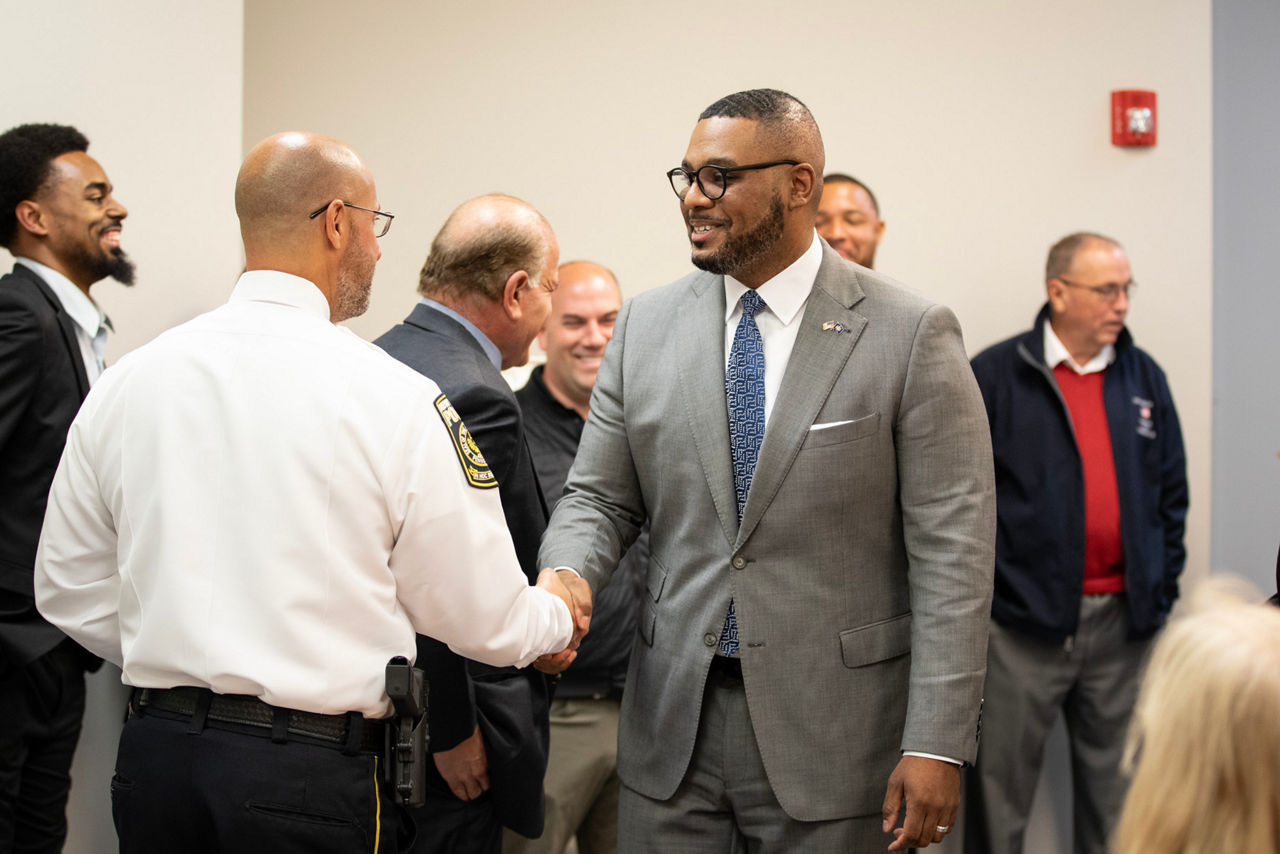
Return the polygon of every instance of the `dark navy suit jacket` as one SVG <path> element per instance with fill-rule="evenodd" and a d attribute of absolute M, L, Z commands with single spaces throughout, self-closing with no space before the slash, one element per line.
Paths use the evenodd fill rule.
<path fill-rule="evenodd" d="M 541 835 L 544 815 L 543 782 L 548 755 L 550 690 L 547 679 L 535 669 L 495 668 L 463 659 L 435 639 L 418 636 L 418 661 L 429 681 L 429 722 L 432 751 L 449 750 L 471 734 L 478 721 L 485 744 L 492 797 L 497 818 L 506 826 L 530 838 Z M 504 513 L 521 567 L 533 584 L 538 574 L 537 553 L 548 515 L 525 437 L 522 413 L 512 390 L 472 334 L 455 319 L 419 303 L 405 321 L 373 342 L 402 362 L 435 381 L 459 413 L 498 481 Z M 430 797 L 441 789 L 430 785 L 426 810 L 430 814 Z"/>

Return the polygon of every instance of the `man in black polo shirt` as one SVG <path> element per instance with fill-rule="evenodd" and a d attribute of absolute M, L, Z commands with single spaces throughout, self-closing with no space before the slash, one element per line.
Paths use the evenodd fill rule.
<path fill-rule="evenodd" d="M 580 854 L 616 851 L 618 779 L 616 773 L 617 728 L 621 694 L 637 620 L 637 599 L 647 557 L 647 532 L 627 554 L 610 584 L 596 595 L 592 635 L 578 650 L 578 657 L 561 678 L 551 708 L 551 750 L 545 782 L 546 822 L 542 837 L 532 841 L 507 830 L 503 852 L 560 852 L 576 833 Z M 592 262 L 573 261 L 559 267 L 559 288 L 552 294 L 552 307 L 538 340 L 547 357 L 546 364 L 535 369 L 526 386 L 517 392 L 537 476 L 549 505 L 561 495 L 578 446 L 595 380 L 621 301 L 619 286 L 611 271 Z"/>

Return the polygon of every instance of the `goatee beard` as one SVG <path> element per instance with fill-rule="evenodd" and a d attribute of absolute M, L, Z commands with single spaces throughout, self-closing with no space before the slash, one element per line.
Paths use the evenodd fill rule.
<path fill-rule="evenodd" d="M 135 265 L 121 249 L 114 249 L 104 261 L 101 270 L 103 277 L 111 277 L 121 284 L 130 287 L 135 284 Z"/>
<path fill-rule="evenodd" d="M 700 257 L 695 254 L 692 258 L 693 264 L 703 270 L 714 274 L 735 276 L 753 266 L 767 255 L 782 236 L 785 228 L 784 209 L 780 195 L 775 194 L 770 204 L 768 213 L 754 229 L 747 233 L 731 238 L 716 252 Z"/>

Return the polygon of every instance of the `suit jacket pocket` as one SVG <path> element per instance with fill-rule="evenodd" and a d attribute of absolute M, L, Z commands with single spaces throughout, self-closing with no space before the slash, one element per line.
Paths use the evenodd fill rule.
<path fill-rule="evenodd" d="M 665 584 L 667 572 L 655 556 L 650 553 L 646 584 L 650 596 L 654 603 L 660 600 Z"/>
<path fill-rule="evenodd" d="M 909 654 L 911 650 L 911 612 L 858 628 L 841 631 L 840 636 L 842 659 L 847 668 L 856 668 Z"/>
<path fill-rule="evenodd" d="M 816 448 L 851 442 L 873 435 L 877 432 L 880 418 L 880 414 L 876 412 L 845 424 L 817 430 L 810 429 L 801 446 L 801 450 Z"/>
<path fill-rule="evenodd" d="M 652 603 L 646 602 L 642 604 L 638 621 L 638 631 L 643 641 L 649 646 L 653 645 L 654 630 L 656 625 L 656 611 Z"/>

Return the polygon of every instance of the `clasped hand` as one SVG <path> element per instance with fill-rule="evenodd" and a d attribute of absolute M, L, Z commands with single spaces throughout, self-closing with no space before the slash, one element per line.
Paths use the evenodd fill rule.
<path fill-rule="evenodd" d="M 573 632 L 569 645 L 560 652 L 542 656 L 533 663 L 536 669 L 549 674 L 558 674 L 566 670 L 576 657 L 578 648 L 589 627 L 592 610 L 592 597 L 590 587 L 586 580 L 575 573 L 567 570 L 553 570 L 547 567 L 540 574 L 536 585 L 560 597 L 569 610 L 573 624 Z"/>

